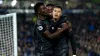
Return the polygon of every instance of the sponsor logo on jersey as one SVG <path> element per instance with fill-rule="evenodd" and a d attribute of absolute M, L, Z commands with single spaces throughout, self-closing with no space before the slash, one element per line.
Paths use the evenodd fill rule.
<path fill-rule="evenodd" d="M 38 30 L 41 30 L 39 31 L 43 30 L 43 27 L 42 26 L 38 26 Z"/>

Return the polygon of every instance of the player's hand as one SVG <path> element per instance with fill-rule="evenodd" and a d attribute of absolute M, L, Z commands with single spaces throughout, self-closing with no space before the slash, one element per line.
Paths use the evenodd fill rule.
<path fill-rule="evenodd" d="M 68 21 L 65 22 L 67 23 L 69 28 L 72 27 L 72 24 Z"/>
<path fill-rule="evenodd" d="M 67 23 L 63 23 L 62 25 L 64 30 L 68 29 L 68 24 Z"/>

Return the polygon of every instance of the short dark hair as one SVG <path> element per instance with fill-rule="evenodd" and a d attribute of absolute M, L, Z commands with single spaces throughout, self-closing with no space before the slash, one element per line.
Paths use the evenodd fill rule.
<path fill-rule="evenodd" d="M 41 5 L 45 5 L 44 4 L 43 2 L 39 2 L 35 4 L 34 9 L 35 13 L 37 13 L 39 8 L 40 8 Z"/>
<path fill-rule="evenodd" d="M 58 5 L 55 5 L 54 8 L 60 8 L 62 11 L 62 7 Z"/>
<path fill-rule="evenodd" d="M 45 6 L 53 6 L 54 8 L 54 5 L 52 4 L 48 4 Z"/>

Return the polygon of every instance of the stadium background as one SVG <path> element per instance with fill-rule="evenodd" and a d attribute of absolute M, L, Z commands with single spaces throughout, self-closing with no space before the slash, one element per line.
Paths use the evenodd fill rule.
<path fill-rule="evenodd" d="M 0 0 L 0 15 L 6 14 L 9 13 L 16 12 L 17 14 L 17 21 L 18 43 L 18 56 L 33 56 L 34 54 L 34 46 L 35 46 L 33 41 L 33 37 L 31 32 L 32 30 L 31 26 L 33 26 L 34 25 L 30 25 L 29 21 L 31 20 L 34 12 L 33 7 L 35 3 L 39 1 L 43 1 L 46 4 L 50 4 L 48 3 L 54 4 L 58 4 L 62 6 L 64 10 L 63 9 L 63 14 L 67 16 L 70 20 L 72 22 L 72 26 L 75 38 L 76 38 L 77 48 L 77 56 L 91 56 L 92 54 L 96 54 L 93 56 L 100 56 L 100 0 L 16 0 L 13 4 L 12 0 Z M 71 56 L 72 52 L 71 47 L 70 48 L 70 56 Z"/>

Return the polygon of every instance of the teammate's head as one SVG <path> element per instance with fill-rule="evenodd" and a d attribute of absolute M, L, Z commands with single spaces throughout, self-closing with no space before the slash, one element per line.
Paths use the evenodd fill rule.
<path fill-rule="evenodd" d="M 54 6 L 53 12 L 52 12 L 54 20 L 55 19 L 59 19 L 61 17 L 62 13 L 62 7 L 60 6 Z"/>
<path fill-rule="evenodd" d="M 34 9 L 35 13 L 40 14 L 45 12 L 44 8 L 45 10 L 45 6 L 43 2 L 39 2 L 35 4 Z"/>
<path fill-rule="evenodd" d="M 54 6 L 53 4 L 47 4 L 46 7 L 47 14 L 52 16 L 52 13 Z"/>

